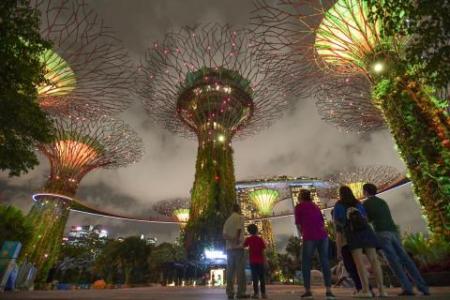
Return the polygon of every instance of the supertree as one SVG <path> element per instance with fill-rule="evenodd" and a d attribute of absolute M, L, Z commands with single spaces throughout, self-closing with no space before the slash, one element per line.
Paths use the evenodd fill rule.
<path fill-rule="evenodd" d="M 40 152 L 46 156 L 50 163 L 50 175 L 42 190 L 44 196 L 37 198 L 28 215 L 29 220 L 33 226 L 34 234 L 31 240 L 27 242 L 22 252 L 23 257 L 32 262 L 38 269 L 37 281 L 45 281 L 49 269 L 57 259 L 65 225 L 68 218 L 72 199 L 75 195 L 81 180 L 87 173 L 99 168 L 118 168 L 135 162 L 140 159 L 142 152 L 142 141 L 128 126 L 121 121 L 105 116 L 88 119 L 79 116 L 70 118 L 54 117 L 55 137 L 54 142 L 37 146 Z"/>
<path fill-rule="evenodd" d="M 32 2 L 41 12 L 41 36 L 52 43 L 51 49 L 44 51 L 41 56 L 41 60 L 44 66 L 44 83 L 38 87 L 38 100 L 41 107 L 46 111 L 53 113 L 66 114 L 70 111 L 81 111 L 96 112 L 100 114 L 110 114 L 119 112 L 127 108 L 131 103 L 130 90 L 134 82 L 133 73 L 133 67 L 127 53 L 120 42 L 115 38 L 112 30 L 104 25 L 102 19 L 81 0 L 51 0 L 47 1 L 37 0 Z"/>
<path fill-rule="evenodd" d="M 315 98 L 318 111 L 322 119 L 329 123 L 346 132 L 352 132 L 365 133 L 374 131 L 385 128 L 385 121 L 379 109 L 375 107 L 371 100 L 371 83 L 363 76 L 338 76 L 332 77 L 330 76 L 321 82 L 315 91 Z"/>
<path fill-rule="evenodd" d="M 174 217 L 183 224 L 180 225 L 182 229 L 184 227 L 184 223 L 188 222 L 189 218 L 189 214 L 190 200 L 187 198 L 173 198 L 175 199 L 163 200 L 156 203 L 152 206 L 153 210 L 157 212 L 162 215 L 170 217 Z"/>
<path fill-rule="evenodd" d="M 255 205 L 260 216 L 265 217 L 271 216 L 273 212 L 273 208 L 276 202 L 278 201 L 280 193 L 276 190 L 272 189 L 266 189 L 257 189 L 249 192 L 249 197 L 253 203 Z M 273 232 L 272 225 L 269 219 L 262 219 L 261 227 L 262 235 L 266 239 L 269 246 L 273 249 L 274 247 Z"/>
<path fill-rule="evenodd" d="M 256 2 L 257 7 L 253 20 L 260 38 L 272 53 L 285 49 L 292 61 L 297 60 L 306 77 L 323 78 L 323 72 L 344 76 L 360 74 L 368 78 L 372 86 L 372 101 L 381 111 L 397 144 L 399 152 L 408 168 L 408 174 L 427 218 L 431 231 L 450 240 L 450 120 L 447 109 L 448 105 L 446 100 L 437 98 L 435 89 L 427 84 L 427 78 L 421 77 L 421 65 L 411 64 L 404 55 L 409 37 L 400 35 L 387 35 L 382 25 L 382 20 L 372 20 L 369 15 L 371 7 L 363 0 L 314 1 L 308 0 L 283 0 L 272 6 L 260 1 Z"/>
<path fill-rule="evenodd" d="M 360 199 L 364 198 L 362 186 L 366 183 L 374 183 L 379 191 L 385 190 L 403 178 L 402 174 L 395 168 L 390 166 L 374 165 L 370 166 L 365 166 L 347 169 L 344 170 L 330 177 L 329 180 L 341 185 L 346 185 L 351 188 L 356 198 Z"/>
<path fill-rule="evenodd" d="M 263 57 L 259 48 L 252 45 L 252 38 L 247 30 L 234 30 L 227 25 L 210 24 L 206 26 L 195 28 L 184 28 L 177 32 L 167 34 L 163 42 L 154 44 L 148 51 L 144 62 L 140 69 L 141 87 L 138 92 L 145 98 L 145 104 L 150 115 L 172 132 L 197 137 L 199 145 L 196 166 L 196 172 L 191 197 L 190 219 L 186 229 L 186 247 L 190 248 L 189 244 L 199 245 L 223 242 L 221 236 L 222 225 L 231 212 L 232 204 L 236 201 L 234 168 L 233 164 L 231 142 L 234 137 L 248 135 L 268 125 L 279 117 L 283 110 L 288 107 L 285 96 L 287 89 L 287 82 L 292 81 L 290 74 L 284 64 Z"/>

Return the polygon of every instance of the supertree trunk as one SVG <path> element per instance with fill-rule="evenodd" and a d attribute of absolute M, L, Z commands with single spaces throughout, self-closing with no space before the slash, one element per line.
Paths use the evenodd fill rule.
<path fill-rule="evenodd" d="M 31 239 L 25 245 L 22 256 L 34 265 L 38 270 L 36 281 L 39 284 L 45 283 L 50 269 L 56 262 L 59 255 L 66 222 L 69 216 L 71 200 L 69 200 L 75 193 L 69 192 L 62 193 L 61 188 L 56 188 L 55 183 L 49 180 L 43 192 L 56 195 L 41 196 L 36 200 L 27 217 L 33 228 L 34 233 Z"/>
<path fill-rule="evenodd" d="M 193 255 L 198 255 L 203 251 L 204 247 L 213 246 L 219 247 L 223 246 L 222 229 L 225 221 L 231 213 L 232 207 L 236 200 L 235 189 L 235 182 L 234 169 L 232 155 L 233 150 L 229 144 L 209 140 L 203 141 L 200 140 L 198 150 L 195 179 L 192 190 L 191 207 L 189 221 L 186 228 L 187 247 Z"/>
<path fill-rule="evenodd" d="M 440 105 L 438 100 L 432 96 L 432 91 L 413 75 L 407 74 L 379 81 L 375 86 L 374 93 L 374 99 L 382 110 L 398 147 L 398 149 L 408 168 L 410 177 L 424 213 L 426 215 L 430 230 L 437 235 L 450 240 L 450 181 L 449 177 L 450 171 L 450 129 L 448 115 Z"/>
<path fill-rule="evenodd" d="M 271 222 L 269 219 L 265 219 L 263 220 L 262 221 L 262 226 L 261 224 L 262 230 L 262 234 L 261 234 L 265 240 L 267 244 L 267 248 L 273 251 L 275 250 L 275 245 L 273 237 L 273 230 Z"/>

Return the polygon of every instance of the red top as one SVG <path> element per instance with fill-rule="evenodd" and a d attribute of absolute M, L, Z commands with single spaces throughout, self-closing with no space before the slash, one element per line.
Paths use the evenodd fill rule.
<path fill-rule="evenodd" d="M 328 236 L 324 224 L 324 220 L 320 208 L 315 204 L 311 201 L 301 201 L 295 208 L 295 223 L 301 225 L 301 233 L 304 240 L 320 240 L 324 239 Z"/>
<path fill-rule="evenodd" d="M 249 247 L 249 258 L 250 264 L 264 264 L 264 250 L 266 247 L 264 240 L 259 236 L 257 235 L 252 235 L 248 237 L 247 237 L 244 242 L 244 247 Z"/>

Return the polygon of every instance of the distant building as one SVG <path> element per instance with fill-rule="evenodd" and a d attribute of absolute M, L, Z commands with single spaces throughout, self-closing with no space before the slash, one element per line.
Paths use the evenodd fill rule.
<path fill-rule="evenodd" d="M 64 242 L 70 245 L 84 245 L 88 243 L 92 240 L 96 240 L 105 241 L 108 239 L 108 231 L 101 225 L 85 225 L 81 226 L 72 226 L 67 236 L 63 238 Z"/>

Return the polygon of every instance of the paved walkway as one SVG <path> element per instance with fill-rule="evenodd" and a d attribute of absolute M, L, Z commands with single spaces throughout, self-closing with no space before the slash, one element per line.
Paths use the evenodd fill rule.
<path fill-rule="evenodd" d="M 88 299 L 104 299 L 108 300 L 125 299 L 167 300 L 226 300 L 225 292 L 223 288 L 190 287 L 147 287 L 143 288 L 118 289 L 100 290 L 85 290 L 63 291 L 44 291 L 22 292 L 10 292 L 0 293 L 0 299 L 18 299 L 22 300 L 33 299 L 75 299 L 79 300 Z M 269 299 L 278 300 L 288 300 L 299 299 L 299 295 L 303 291 L 301 287 L 293 286 L 269 285 L 268 290 Z M 432 297 L 393 297 L 399 293 L 399 289 L 387 289 L 392 296 L 387 299 L 407 299 L 448 300 L 450 299 L 450 287 L 442 288 L 431 288 Z M 334 291 L 338 299 L 352 299 L 350 289 L 336 288 Z M 314 299 L 324 299 L 324 289 L 320 288 L 315 288 L 313 292 L 315 296 Z"/>

